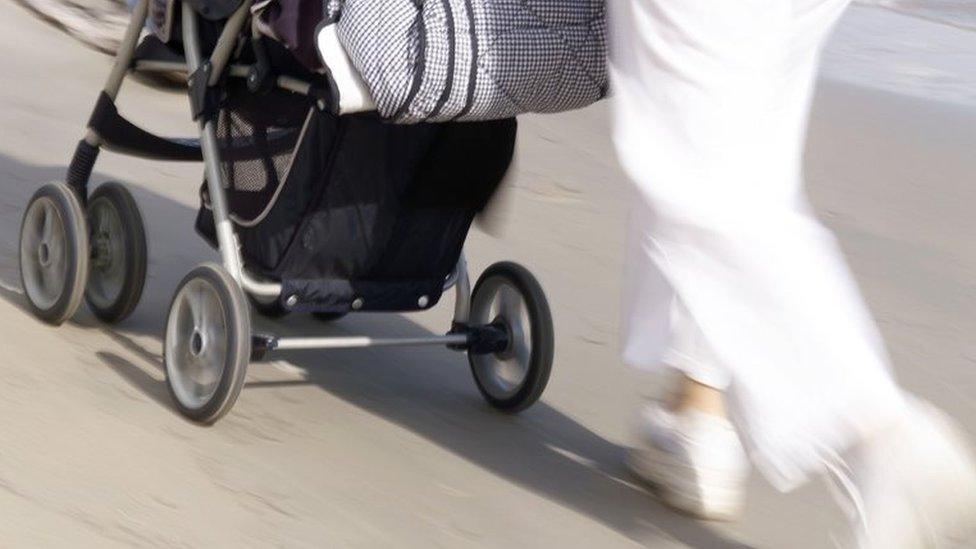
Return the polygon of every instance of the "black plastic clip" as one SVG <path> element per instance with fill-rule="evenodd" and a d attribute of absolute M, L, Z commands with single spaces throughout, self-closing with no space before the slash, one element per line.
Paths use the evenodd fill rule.
<path fill-rule="evenodd" d="M 213 69 L 212 65 L 208 60 L 198 67 L 188 78 L 189 88 L 189 95 L 191 106 L 191 110 L 194 120 L 198 120 L 202 117 L 208 119 L 217 112 L 218 106 L 217 93 L 217 89 L 209 85 Z"/>
<path fill-rule="evenodd" d="M 269 59 L 263 37 L 255 37 L 251 42 L 255 58 L 255 64 L 250 68 L 247 80 L 247 87 L 252 93 L 259 94 L 265 94 L 271 91 L 275 86 L 278 75 L 274 72 Z"/>
<path fill-rule="evenodd" d="M 277 339 L 273 336 L 261 334 L 253 334 L 251 337 L 251 360 L 255 362 L 264 360 L 267 354 L 272 351 L 277 347 Z"/>

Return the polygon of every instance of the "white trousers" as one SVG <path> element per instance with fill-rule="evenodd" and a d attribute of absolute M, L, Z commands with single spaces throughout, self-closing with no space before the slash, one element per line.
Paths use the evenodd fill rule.
<path fill-rule="evenodd" d="M 801 159 L 820 47 L 849 0 L 610 0 L 611 72 L 614 97 L 614 138 L 619 158 L 642 198 L 634 209 L 625 289 L 625 361 L 639 367 L 674 366 L 703 383 L 726 390 L 730 412 L 757 466 L 782 490 L 791 488 L 819 469 L 828 455 L 842 453 L 861 436 L 904 410 L 904 398 L 892 377 L 881 340 L 832 234 L 813 216 L 802 189 Z"/>

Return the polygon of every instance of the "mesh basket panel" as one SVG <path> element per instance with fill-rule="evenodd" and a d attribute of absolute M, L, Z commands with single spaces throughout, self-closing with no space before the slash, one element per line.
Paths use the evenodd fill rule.
<path fill-rule="evenodd" d="M 223 145 L 223 165 L 227 184 L 236 191 L 259 192 L 271 185 L 275 185 L 285 177 L 287 168 L 293 155 L 297 134 L 294 128 L 278 128 L 255 125 L 239 112 L 225 108 L 220 113 L 218 125 L 218 136 Z M 269 145 L 269 139 L 284 139 L 276 149 Z"/>
<path fill-rule="evenodd" d="M 286 181 L 301 134 L 303 118 L 297 116 L 292 112 L 276 115 L 247 102 L 240 104 L 230 101 L 218 112 L 217 132 L 230 209 L 235 222 L 244 225 L 258 222 L 275 196 L 278 188 Z"/>
<path fill-rule="evenodd" d="M 423 309 L 438 300 L 446 274 L 455 266 L 474 214 L 484 206 L 508 168 L 515 145 L 515 120 L 458 124 L 389 125 L 373 113 L 336 117 L 326 111 L 311 110 L 302 126 L 294 160 L 281 190 L 259 222 L 237 228 L 244 265 L 253 273 L 283 283 L 282 300 L 294 295 L 298 301 L 281 303 L 292 310 L 346 312 L 358 298 L 363 310 L 398 311 Z M 235 186 L 265 186 L 263 191 L 230 190 L 229 195 L 239 197 L 267 193 L 285 155 L 275 153 L 262 156 L 262 163 L 242 155 L 227 164 L 239 172 Z M 227 114 L 227 150 L 235 154 L 250 148 L 242 140 L 234 142 L 234 131 L 254 131 L 254 117 L 244 116 L 246 124 L 234 124 L 234 115 Z M 198 230 L 211 242 L 216 241 L 216 229 L 206 208 L 198 218 Z"/>

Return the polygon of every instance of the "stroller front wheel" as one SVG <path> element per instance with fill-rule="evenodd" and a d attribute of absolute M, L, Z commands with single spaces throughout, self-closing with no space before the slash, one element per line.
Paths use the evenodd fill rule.
<path fill-rule="evenodd" d="M 497 326 L 504 330 L 507 341 L 504 349 L 491 353 L 476 353 L 469 350 L 468 357 L 473 375 L 480 392 L 490 405 L 499 410 L 512 413 L 526 409 L 537 401 L 548 383 L 554 354 L 554 339 L 551 313 L 542 287 L 531 273 L 520 265 L 508 261 L 491 265 L 481 276 L 473 289 L 470 321 L 472 326 Z"/>
<path fill-rule="evenodd" d="M 21 282 L 30 307 L 36 317 L 53 325 L 60 325 L 74 315 L 82 300 L 89 270 L 89 242 L 87 224 L 84 211 L 74 190 L 64 183 L 52 183 L 41 187 L 33 196 L 29 202 L 22 221 L 20 236 L 20 260 Z"/>
<path fill-rule="evenodd" d="M 85 297 L 90 309 L 103 322 L 116 323 L 130 315 L 140 300 L 146 277 L 148 252 L 142 218 L 134 199 L 126 188 L 117 183 L 110 182 L 99 186 L 90 197 L 88 207 L 88 219 L 91 230 L 91 265 Z"/>
<path fill-rule="evenodd" d="M 197 267 L 183 279 L 172 302 L 167 320 L 164 347 L 164 358 L 167 386 L 178 409 L 184 416 L 202 423 L 213 423 L 230 410 L 243 387 L 251 350 L 250 318 L 246 299 L 240 287 L 222 266 L 208 263 Z"/>

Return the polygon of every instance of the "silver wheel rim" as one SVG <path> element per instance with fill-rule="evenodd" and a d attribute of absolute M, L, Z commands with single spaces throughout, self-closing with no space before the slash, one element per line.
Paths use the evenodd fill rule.
<path fill-rule="evenodd" d="M 189 281 L 181 288 L 174 301 L 167 324 L 166 337 L 166 367 L 172 388 L 178 400 L 187 408 L 200 409 L 214 397 L 223 374 L 229 350 L 228 340 L 229 333 L 224 308 L 216 288 L 204 279 L 196 278 Z"/>
<path fill-rule="evenodd" d="M 54 200 L 48 197 L 41 197 L 33 202 L 26 213 L 21 238 L 21 259 L 25 291 L 30 299 L 39 309 L 46 310 L 55 306 L 65 290 L 69 268 L 68 261 L 68 240 L 64 221 Z"/>
<path fill-rule="evenodd" d="M 89 213 L 92 230 L 91 234 L 92 260 L 88 283 L 88 297 L 92 304 L 101 309 L 107 309 L 113 306 L 122 294 L 125 278 L 125 252 L 124 231 L 120 215 L 111 202 L 105 198 L 98 198 L 90 204 Z"/>
<path fill-rule="evenodd" d="M 475 296 L 472 304 L 471 321 L 476 326 L 497 323 L 505 327 L 509 337 L 508 345 L 502 352 L 471 356 L 473 368 L 484 389 L 495 398 L 504 399 L 510 398 L 518 392 L 524 384 L 530 371 L 532 331 L 528 312 L 523 294 L 518 288 L 502 277 L 495 276 L 484 281 Z"/>

